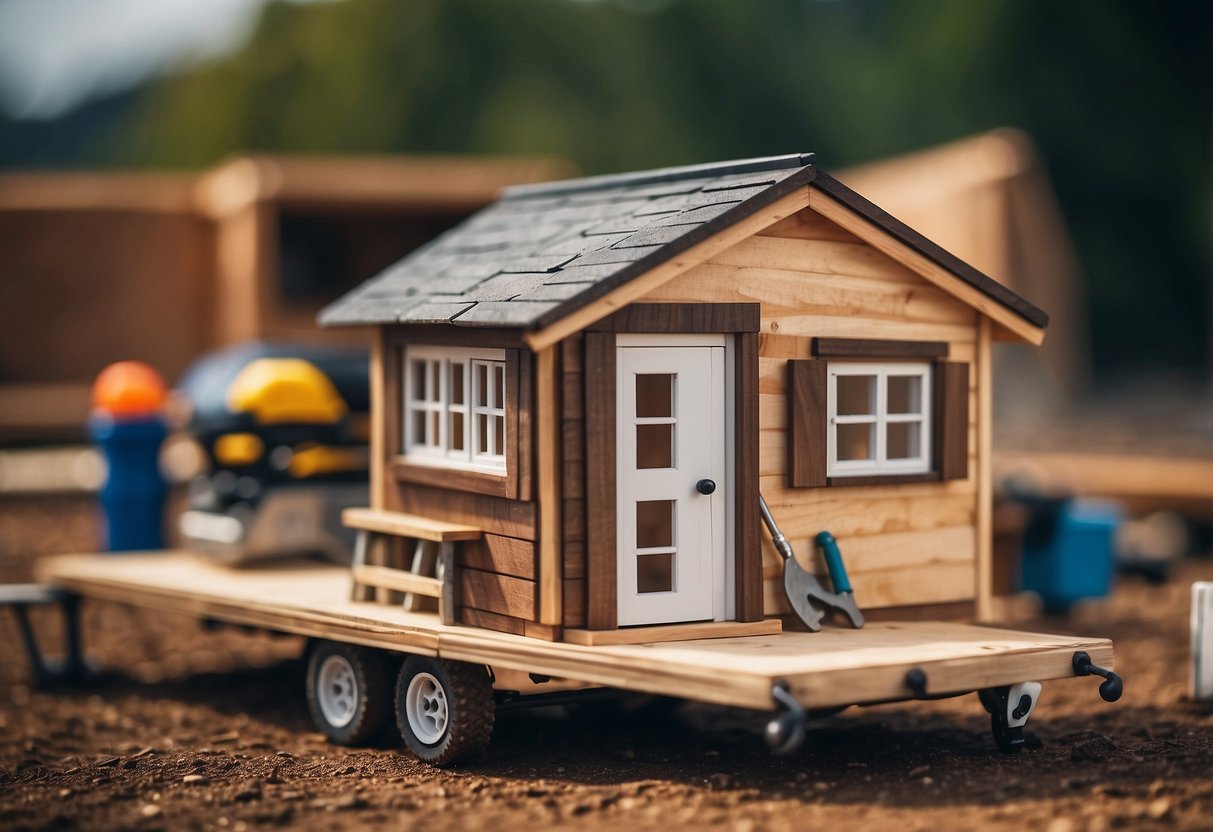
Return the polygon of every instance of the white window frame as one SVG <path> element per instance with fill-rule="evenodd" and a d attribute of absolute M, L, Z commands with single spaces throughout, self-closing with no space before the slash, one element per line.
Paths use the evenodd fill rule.
<path fill-rule="evenodd" d="M 832 362 L 828 364 L 827 425 L 827 476 L 907 475 L 929 473 L 932 469 L 932 416 L 933 384 L 932 365 L 928 362 Z M 837 411 L 837 384 L 839 376 L 876 376 L 876 400 L 873 414 L 840 416 Z M 868 460 L 838 460 L 837 427 L 842 424 L 875 424 L 875 458 Z M 887 412 L 888 378 L 907 376 L 921 378 L 921 414 L 891 414 Z M 911 459 L 887 459 L 887 427 L 890 423 L 919 422 L 919 455 Z"/>
<path fill-rule="evenodd" d="M 402 399 L 402 443 L 404 457 L 409 463 L 503 475 L 507 474 L 508 433 L 506 419 L 508 389 L 504 349 L 482 349 L 409 345 L 403 350 L 404 384 Z M 440 414 L 438 436 L 422 439 L 416 435 L 414 413 L 426 412 L 428 426 L 431 413 Z M 414 373 L 419 362 L 426 362 L 430 369 L 425 399 L 414 398 Z M 451 367 L 456 364 L 462 365 L 463 394 L 461 403 L 452 402 Z M 463 414 L 462 448 L 452 448 L 451 414 Z M 478 367 L 487 367 L 485 405 L 477 404 L 480 388 L 476 377 Z M 486 453 L 478 452 L 482 437 L 479 427 L 480 417 L 484 417 Z M 497 448 L 495 424 L 499 420 L 501 424 L 502 447 Z M 435 380 L 434 367 L 438 370 Z"/>

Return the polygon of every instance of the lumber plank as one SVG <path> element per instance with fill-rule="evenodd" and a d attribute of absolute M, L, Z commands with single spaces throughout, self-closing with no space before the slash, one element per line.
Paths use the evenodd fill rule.
<path fill-rule="evenodd" d="M 775 617 L 752 622 L 697 622 L 668 625 L 623 628 L 607 631 L 576 629 L 566 629 L 564 636 L 565 641 L 576 644 L 587 645 L 649 644 L 691 640 L 776 634 L 782 632 L 782 622 Z"/>
<path fill-rule="evenodd" d="M 459 569 L 460 603 L 464 606 L 527 620 L 534 620 L 536 616 L 536 582 L 472 569 Z"/>
<path fill-rule="evenodd" d="M 474 526 L 447 522 L 418 515 L 368 508 L 348 508 L 342 511 L 342 522 L 346 527 L 390 535 L 439 542 L 450 542 L 475 540 L 481 538 L 482 530 Z"/>
<path fill-rule="evenodd" d="M 417 575 L 407 571 L 384 566 L 370 565 L 356 565 L 351 567 L 351 573 L 355 583 L 402 592 L 408 592 L 434 598 L 441 598 L 443 585 L 441 580 L 427 576 Z"/>
<path fill-rule="evenodd" d="M 477 569 L 534 581 L 536 574 L 536 560 L 535 547 L 532 542 L 504 536 L 485 534 L 482 539 L 464 543 L 457 552 L 457 561 L 461 567 Z"/>

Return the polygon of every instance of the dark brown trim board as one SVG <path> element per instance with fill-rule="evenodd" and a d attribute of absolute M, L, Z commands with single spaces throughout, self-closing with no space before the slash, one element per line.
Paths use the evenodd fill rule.
<path fill-rule="evenodd" d="M 761 325 L 761 305 L 756 303 L 634 303 L 588 327 L 587 331 L 603 331 L 641 333 L 758 333 Z"/>
<path fill-rule="evenodd" d="M 735 547 L 735 619 L 741 622 L 761 621 L 764 616 L 763 575 L 759 521 L 759 335 L 754 331 L 735 335 L 734 351 L 735 369 L 734 397 L 735 421 L 734 499 Z"/>
<path fill-rule="evenodd" d="M 521 330 L 504 328 L 457 328 L 444 324 L 433 325 L 393 325 L 384 327 L 386 345 L 400 347 L 408 344 L 442 346 L 456 346 L 480 348 L 527 349 Z"/>
<path fill-rule="evenodd" d="M 873 475 L 842 477 L 828 477 L 826 484 L 831 487 L 848 487 L 863 486 L 920 484 L 941 481 L 941 476 L 936 470 L 924 473 L 914 474 Z"/>
<path fill-rule="evenodd" d="M 871 358 L 894 359 L 938 359 L 947 358 L 949 351 L 949 343 L 943 342 L 909 341 L 877 339 L 825 338 L 814 337 L 812 341 L 812 354 L 819 358 Z"/>
<path fill-rule="evenodd" d="M 584 378 L 594 380 L 585 385 L 587 535 L 586 539 L 587 573 L 586 621 L 588 629 L 613 629 L 617 627 L 616 455 L 616 392 L 615 388 L 616 338 L 613 332 L 587 332 L 584 339 Z"/>
<path fill-rule="evenodd" d="M 827 477 L 827 429 L 826 420 L 828 387 L 827 362 L 823 360 L 788 360 L 787 407 L 787 473 L 789 487 L 821 487 L 829 484 Z"/>
<path fill-rule="evenodd" d="M 954 362 L 937 362 L 934 366 L 934 413 L 935 469 L 943 480 L 965 479 L 968 475 L 969 399 L 969 364 Z"/>

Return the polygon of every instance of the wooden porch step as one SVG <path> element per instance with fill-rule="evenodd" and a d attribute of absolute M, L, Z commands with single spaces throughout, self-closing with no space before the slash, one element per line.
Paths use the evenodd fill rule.
<path fill-rule="evenodd" d="M 346 508 L 342 514 L 342 524 L 349 528 L 376 533 L 443 543 L 448 542 L 476 540 L 482 536 L 482 529 L 472 526 L 446 522 L 417 515 L 370 508 Z"/>
<path fill-rule="evenodd" d="M 774 635 L 782 632 L 782 621 L 776 617 L 754 622 L 738 622 L 732 621 L 684 623 L 664 625 L 631 627 L 609 630 L 566 629 L 565 641 L 586 646 L 639 644 L 646 644 L 705 639 Z"/>

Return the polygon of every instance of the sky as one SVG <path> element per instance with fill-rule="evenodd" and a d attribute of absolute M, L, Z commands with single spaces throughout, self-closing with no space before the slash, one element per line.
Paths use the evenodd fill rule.
<path fill-rule="evenodd" d="M 0 106 L 8 115 L 23 118 L 53 118 L 94 96 L 127 88 L 152 75 L 168 72 L 227 54 L 243 45 L 267 0 L 0 0 Z"/>

